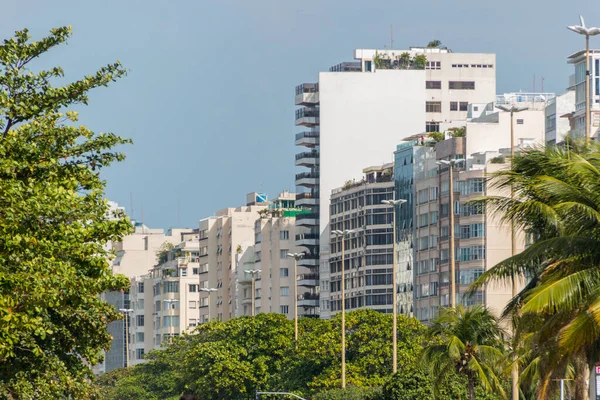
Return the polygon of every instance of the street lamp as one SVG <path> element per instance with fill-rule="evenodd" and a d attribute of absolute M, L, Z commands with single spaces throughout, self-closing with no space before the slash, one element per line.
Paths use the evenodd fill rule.
<path fill-rule="evenodd" d="M 520 107 L 513 105 L 509 106 L 505 105 L 497 105 L 496 107 L 506 112 L 510 112 L 510 130 L 511 134 L 510 149 L 510 165 L 512 171 L 513 167 L 515 153 L 514 126 L 514 114 L 529 109 L 526 107 Z M 515 358 L 513 363 L 511 372 L 512 380 L 512 396 L 513 400 L 518 400 L 519 396 L 519 389 L 518 385 L 519 379 L 519 374 L 518 365 Z M 511 255 L 516 256 L 516 236 L 514 220 L 511 218 Z M 515 298 L 517 294 L 517 278 L 515 273 L 512 274 L 512 298 Z M 587 110 L 586 112 L 586 141 L 589 140 L 589 125 L 587 117 Z M 514 201 L 514 187 L 512 182 L 510 187 L 511 195 L 511 200 Z"/>
<path fill-rule="evenodd" d="M 297 294 L 297 261 L 303 257 L 305 253 L 287 253 L 287 256 L 294 259 L 294 266 L 293 270 L 294 282 L 294 298 L 293 302 L 294 312 L 294 337 L 296 345 L 296 351 L 298 346 L 298 317 Z"/>
<path fill-rule="evenodd" d="M 209 293 L 208 294 L 207 298 L 208 312 L 208 317 L 207 322 L 210 322 L 210 298 L 211 292 L 215 292 L 219 289 L 215 288 L 200 288 L 200 291 Z"/>
<path fill-rule="evenodd" d="M 393 341 L 393 373 L 397 373 L 397 277 L 396 275 L 397 271 L 396 266 L 397 266 L 396 243 L 396 207 L 408 201 L 404 199 L 400 199 L 396 200 L 382 200 L 382 203 L 387 205 L 393 207 L 393 275 L 392 279 L 393 291 L 393 325 L 392 329 Z"/>
<path fill-rule="evenodd" d="M 173 333 L 173 326 L 172 313 L 171 311 L 174 307 L 175 303 L 177 303 L 180 301 L 176 299 L 164 299 L 163 302 L 168 304 L 169 310 L 169 331 L 170 343 L 172 343 Z"/>
<path fill-rule="evenodd" d="M 252 310 L 251 314 L 254 318 L 255 314 L 255 274 L 258 275 L 261 271 L 261 269 L 251 269 L 249 270 L 245 270 L 245 272 L 251 274 L 252 278 L 252 293 L 251 297 L 252 301 L 251 304 Z"/>
<path fill-rule="evenodd" d="M 129 367 L 129 350 L 128 346 L 129 342 L 129 323 L 128 325 L 129 317 L 129 313 L 133 313 L 135 311 L 132 309 L 119 309 L 120 312 L 124 314 L 125 324 L 125 339 L 126 359 L 126 363 L 125 367 Z"/>
<path fill-rule="evenodd" d="M 451 285 L 450 294 L 450 302 L 451 308 L 456 308 L 456 286 L 455 253 L 455 243 L 454 220 L 454 194 L 453 171 L 455 165 L 465 160 L 461 159 L 452 159 L 450 160 L 440 160 L 436 162 L 436 164 L 449 167 L 449 247 L 450 269 L 450 281 Z"/>
<path fill-rule="evenodd" d="M 586 39 L 586 51 L 585 55 L 586 59 L 586 74 L 585 93 L 586 97 L 585 116 L 585 123 L 586 125 L 585 130 L 586 140 L 586 144 L 589 143 L 590 137 L 590 96 L 591 92 L 590 85 L 590 77 L 589 54 L 589 37 L 594 36 L 600 34 L 600 28 L 594 27 L 586 28 L 584 20 L 582 16 L 580 16 L 581 25 L 577 26 L 567 26 L 567 30 L 568 29 L 582 35 L 585 35 Z"/>
<path fill-rule="evenodd" d="M 344 389 L 346 385 L 345 366 L 345 298 L 345 238 L 350 234 L 356 231 L 353 230 L 333 230 L 332 233 L 337 236 L 342 236 L 341 245 L 341 313 L 342 317 L 341 326 L 342 354 L 342 359 L 341 363 L 342 375 L 341 379 L 342 381 L 342 389 Z"/>

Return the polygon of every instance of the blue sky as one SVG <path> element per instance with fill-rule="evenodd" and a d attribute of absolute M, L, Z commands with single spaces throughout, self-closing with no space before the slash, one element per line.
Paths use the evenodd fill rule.
<path fill-rule="evenodd" d="M 390 44 L 390 23 L 393 27 L 395 48 L 423 45 L 435 38 L 457 52 L 493 52 L 497 54 L 497 92 L 531 91 L 535 73 L 538 91 L 543 75 L 545 91 L 563 92 L 573 68 L 566 64 L 566 56 L 583 47 L 584 39 L 564 28 L 578 22 L 578 14 L 584 14 L 588 25 L 600 26 L 600 3 L 596 0 L 537 0 L 496 2 L 475 0 L 432 0 L 427 2 L 332 0 L 114 0 L 92 1 L 3 0 L 0 30 L 3 38 L 26 26 L 36 38 L 57 26 L 73 25 L 74 35 L 67 45 L 53 50 L 36 65 L 43 67 L 56 64 L 64 67 L 67 78 L 74 80 L 118 58 L 131 72 L 110 88 L 94 91 L 89 107 L 81 109 L 81 122 L 97 131 L 110 131 L 134 139 L 134 145 L 123 148 L 129 158 L 103 173 L 108 182 L 107 196 L 129 208 L 132 193 L 135 219 L 143 218 L 150 227 L 197 226 L 198 220 L 221 208 L 243 205 L 246 193 L 261 189 L 273 196 L 283 189 L 294 189 L 294 132 L 294 85 L 316 80 L 318 71 L 342 61 L 351 61 L 354 48 L 381 48 Z M 600 47 L 600 38 L 592 38 L 592 47 Z"/>

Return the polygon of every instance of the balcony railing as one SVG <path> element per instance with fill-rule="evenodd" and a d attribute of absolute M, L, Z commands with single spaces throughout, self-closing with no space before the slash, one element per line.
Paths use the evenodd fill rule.
<path fill-rule="evenodd" d="M 316 240 L 320 239 L 320 234 L 314 233 L 307 233 L 303 234 L 297 234 L 296 237 L 296 241 L 307 239 L 316 239 Z"/>
<path fill-rule="evenodd" d="M 319 198 L 318 194 L 317 194 L 313 196 L 313 193 L 307 192 L 303 193 L 300 193 L 296 194 L 296 200 L 306 199 Z"/>
<path fill-rule="evenodd" d="M 303 93 L 315 93 L 319 91 L 319 84 L 317 83 L 306 83 L 296 86 L 295 91 L 295 95 L 299 95 Z"/>
<path fill-rule="evenodd" d="M 304 152 L 297 154 L 296 153 L 295 159 L 298 160 L 305 158 L 318 158 L 319 156 L 319 152 L 317 151 L 311 151 L 309 152 Z"/>
<path fill-rule="evenodd" d="M 320 177 L 319 173 L 313 172 L 306 172 L 302 173 L 296 174 L 296 180 L 298 180 L 308 178 L 312 178 L 316 179 Z M 298 197 L 297 198 L 298 200 Z"/>
<path fill-rule="evenodd" d="M 311 213 L 307 214 L 299 214 L 296 216 L 296 220 L 311 219 L 319 219 L 319 214 L 314 213 Z"/>
<path fill-rule="evenodd" d="M 319 300 L 319 294 L 315 293 L 303 293 L 305 294 L 298 295 L 297 298 L 299 300 Z"/>
<path fill-rule="evenodd" d="M 318 280 L 319 278 L 319 274 L 315 273 L 309 273 L 305 274 L 300 274 L 296 277 L 298 281 L 303 280 Z"/>
<path fill-rule="evenodd" d="M 319 132 L 311 131 L 303 131 L 305 132 L 301 132 L 295 135 L 295 139 L 298 140 L 305 138 L 319 138 L 320 134 Z"/>
<path fill-rule="evenodd" d="M 320 115 L 319 109 L 317 108 L 308 108 L 304 107 L 306 108 L 301 108 L 296 110 L 295 114 L 296 120 L 303 118 L 316 118 L 318 119 Z"/>

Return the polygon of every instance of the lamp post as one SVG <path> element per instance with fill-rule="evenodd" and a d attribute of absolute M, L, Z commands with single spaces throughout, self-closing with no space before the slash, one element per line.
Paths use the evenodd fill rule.
<path fill-rule="evenodd" d="M 586 145 L 590 140 L 590 96 L 591 92 L 590 85 L 590 76 L 589 53 L 589 37 L 594 36 L 600 34 L 600 28 L 594 27 L 586 28 L 584 20 L 582 16 L 580 16 L 581 25 L 567 26 L 567 30 L 568 29 L 577 33 L 585 36 L 586 40 L 586 50 L 585 54 L 586 60 L 586 69 L 585 92 L 586 97 L 585 116 L 585 125 Z M 514 393 L 513 396 L 514 399 Z"/>
<path fill-rule="evenodd" d="M 341 371 L 342 389 L 344 389 L 346 385 L 345 366 L 345 297 L 345 238 L 350 234 L 356 231 L 353 230 L 333 230 L 332 233 L 337 236 L 341 236 L 341 292 L 341 330 L 342 352 Z"/>
<path fill-rule="evenodd" d="M 210 322 L 210 310 L 211 312 L 210 305 L 210 300 L 211 294 L 212 292 L 216 292 L 218 290 L 215 288 L 200 288 L 200 291 L 209 293 L 208 294 L 207 298 L 208 312 L 208 317 L 207 322 Z"/>
<path fill-rule="evenodd" d="M 298 317 L 297 294 L 297 261 L 303 257 L 305 253 L 288 253 L 287 256 L 294 259 L 293 278 L 294 276 L 294 293 L 293 297 L 294 297 L 293 303 L 294 311 L 294 335 L 296 351 L 298 347 Z"/>
<path fill-rule="evenodd" d="M 459 163 L 465 161 L 462 159 L 453 159 L 449 160 L 440 160 L 436 162 L 438 165 L 449 166 L 449 247 L 450 269 L 450 304 L 451 308 L 456 308 L 456 280 L 455 257 L 455 243 L 454 220 L 454 195 L 453 172 L 454 166 Z"/>
<path fill-rule="evenodd" d="M 261 269 L 252 269 L 250 270 L 245 270 L 245 272 L 251 274 L 252 278 L 251 282 L 252 282 L 252 291 L 251 300 L 252 298 L 251 305 L 252 309 L 251 314 L 254 318 L 255 314 L 255 274 L 258 275 L 261 271 Z"/>
<path fill-rule="evenodd" d="M 133 313 L 135 311 L 132 309 L 119 309 L 120 312 L 124 314 L 125 322 L 125 339 L 126 359 L 126 363 L 125 367 L 129 367 L 129 350 L 128 346 L 129 342 L 129 323 L 128 325 L 129 317 L 129 313 Z"/>
<path fill-rule="evenodd" d="M 510 165 L 512 171 L 513 165 L 515 153 L 514 122 L 514 114 L 529 109 L 526 107 L 520 107 L 513 105 L 496 105 L 496 107 L 506 112 L 510 112 L 510 130 L 511 134 L 510 147 Z M 519 372 L 518 365 L 516 361 L 516 355 L 515 353 L 511 370 L 512 390 L 512 400 L 519 400 Z M 516 236 L 514 220 L 511 220 L 511 255 L 516 256 Z M 517 278 L 515 273 L 512 274 L 512 298 L 515 298 L 517 294 Z M 510 192 L 512 201 L 514 201 L 514 188 L 511 183 Z M 588 121 L 586 115 L 586 129 L 588 129 L 589 127 Z M 586 142 L 589 138 L 586 130 Z"/>
<path fill-rule="evenodd" d="M 163 302 L 167 304 L 169 308 L 169 331 L 170 343 L 172 343 L 173 331 L 173 325 L 172 314 L 171 310 L 174 308 L 174 304 L 179 302 L 179 300 L 175 299 L 164 299 Z"/>
<path fill-rule="evenodd" d="M 392 329 L 393 341 L 393 353 L 392 355 L 393 373 L 397 373 L 397 274 L 397 270 L 396 239 L 396 207 L 408 201 L 404 199 L 399 199 L 397 200 L 383 200 L 382 203 L 387 205 L 393 207 L 393 274 L 392 278 L 393 292 L 393 325 Z"/>

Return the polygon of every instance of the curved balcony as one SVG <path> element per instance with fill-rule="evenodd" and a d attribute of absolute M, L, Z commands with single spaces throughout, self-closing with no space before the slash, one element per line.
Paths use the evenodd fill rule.
<path fill-rule="evenodd" d="M 296 195 L 296 199 L 295 203 L 296 207 L 313 207 L 319 204 L 319 195 L 317 194 L 313 195 L 313 193 L 300 193 Z"/>
<path fill-rule="evenodd" d="M 319 224 L 319 214 L 313 213 L 309 213 L 311 214 L 298 214 L 296 217 L 296 226 L 318 226 Z"/>
<path fill-rule="evenodd" d="M 309 167 L 314 166 L 319 164 L 319 152 L 315 150 L 311 150 L 313 151 L 299 153 L 295 157 L 296 161 L 295 165 L 298 166 L 305 166 Z"/>
<path fill-rule="evenodd" d="M 319 103 L 319 83 L 305 83 L 300 85 L 296 86 L 295 91 L 295 105 L 314 105 Z"/>
<path fill-rule="evenodd" d="M 299 286 L 310 287 L 315 287 L 319 286 L 319 275 L 315 273 L 310 273 L 306 274 L 301 274 L 297 276 L 297 285 Z"/>
<path fill-rule="evenodd" d="M 319 178 L 320 176 L 318 172 L 303 172 L 305 173 L 300 173 L 295 176 L 297 186 L 301 186 L 309 188 L 313 188 L 319 184 Z"/>
<path fill-rule="evenodd" d="M 320 143 L 319 137 L 320 133 L 316 131 L 307 131 L 296 134 L 295 139 L 295 144 L 298 146 L 303 146 L 312 148 L 319 145 Z"/>
<path fill-rule="evenodd" d="M 316 233 L 305 233 L 303 234 L 297 234 L 295 238 L 296 240 L 296 245 L 307 247 L 320 245 L 319 244 L 320 235 Z"/>
<path fill-rule="evenodd" d="M 318 307 L 319 305 L 319 294 L 315 293 L 307 293 L 309 292 L 297 296 L 298 302 L 298 306 L 301 307 Z"/>
<path fill-rule="evenodd" d="M 320 123 L 320 115 L 319 108 L 313 107 L 304 107 L 296 110 L 295 115 L 295 124 L 298 126 L 314 127 Z"/>
<path fill-rule="evenodd" d="M 297 265 L 300 267 L 306 267 L 311 268 L 320 266 L 319 265 L 319 255 L 308 254 L 304 254 L 306 255 L 297 261 Z"/>

